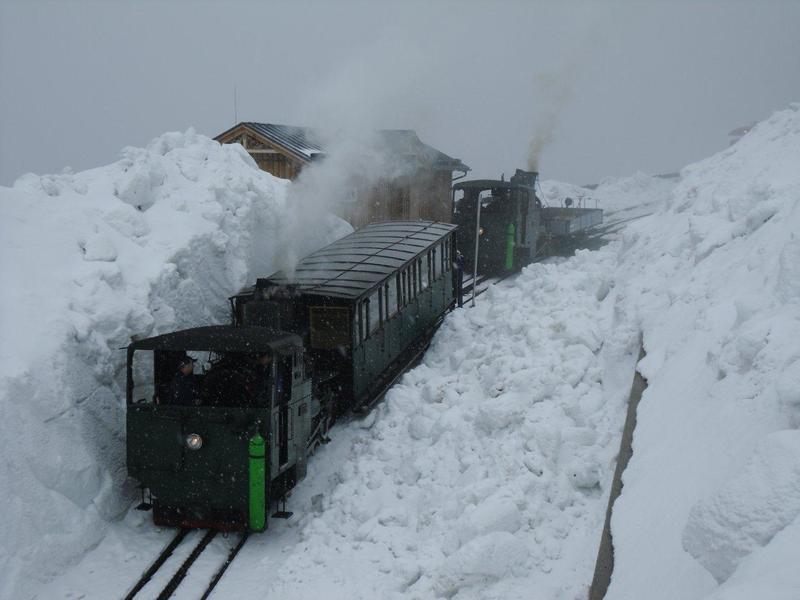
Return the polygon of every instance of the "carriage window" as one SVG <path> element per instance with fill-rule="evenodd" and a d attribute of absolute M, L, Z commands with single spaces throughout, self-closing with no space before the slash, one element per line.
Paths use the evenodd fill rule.
<path fill-rule="evenodd" d="M 401 272 L 402 292 L 402 305 L 406 306 L 408 302 L 408 274 L 406 269 Z"/>
<path fill-rule="evenodd" d="M 401 276 L 398 272 L 395 277 L 396 292 L 397 310 L 399 313 L 402 309 L 402 289 Z"/>
<path fill-rule="evenodd" d="M 421 263 L 421 288 L 424 290 L 429 286 L 430 282 L 429 268 L 430 260 L 430 254 L 426 252 L 426 255 L 422 258 Z"/>
<path fill-rule="evenodd" d="M 370 320 L 371 314 L 370 305 L 370 301 L 371 300 L 367 299 L 362 302 L 363 324 L 363 335 L 362 340 L 367 338 L 369 336 L 370 328 Z"/>
<path fill-rule="evenodd" d="M 385 287 L 386 307 L 387 319 L 391 317 L 398 312 L 398 302 L 397 293 L 396 278 L 392 278 L 386 285 Z"/>
<path fill-rule="evenodd" d="M 452 266 L 451 251 L 451 239 L 446 239 L 444 247 L 445 247 L 444 265 L 446 271 L 450 271 Z"/>
<path fill-rule="evenodd" d="M 364 302 L 357 303 L 357 316 L 356 320 L 357 324 L 357 340 L 362 341 L 364 338 Z"/>
<path fill-rule="evenodd" d="M 439 243 L 440 253 L 440 275 L 444 274 L 446 262 L 445 256 L 446 252 L 444 243 Z"/>
<path fill-rule="evenodd" d="M 367 313 L 367 334 L 368 336 L 377 330 L 380 325 L 380 312 L 379 291 L 375 291 L 367 301 L 368 312 Z"/>
<path fill-rule="evenodd" d="M 382 286 L 378 288 L 377 294 L 378 296 L 379 318 L 379 324 L 382 328 L 385 318 L 385 292 Z"/>
<path fill-rule="evenodd" d="M 430 268 L 431 266 L 431 281 L 435 281 L 437 278 L 437 247 L 434 247 L 431 251 L 430 255 L 431 261 Z"/>
<path fill-rule="evenodd" d="M 418 280 L 417 269 L 417 265 L 418 261 L 414 261 L 411 266 L 410 272 L 412 281 L 412 297 L 415 299 L 418 293 L 418 288 L 417 284 Z"/>

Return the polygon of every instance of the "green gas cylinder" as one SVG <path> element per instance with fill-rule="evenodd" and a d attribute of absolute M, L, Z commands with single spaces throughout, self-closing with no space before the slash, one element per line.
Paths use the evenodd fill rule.
<path fill-rule="evenodd" d="M 249 441 L 249 524 L 251 531 L 264 531 L 266 523 L 266 451 L 265 440 L 257 432 Z"/>
<path fill-rule="evenodd" d="M 513 222 L 508 224 L 506 239 L 505 270 L 512 271 L 514 264 L 515 230 L 515 225 Z"/>

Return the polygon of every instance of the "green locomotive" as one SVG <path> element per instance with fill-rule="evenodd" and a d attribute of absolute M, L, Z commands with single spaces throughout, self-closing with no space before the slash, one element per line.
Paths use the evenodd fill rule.
<path fill-rule="evenodd" d="M 137 341 L 127 348 L 127 458 L 129 474 L 149 493 L 156 524 L 226 530 L 263 531 L 267 527 L 269 506 L 282 500 L 305 474 L 308 456 L 326 438 L 329 427 L 339 414 L 366 407 L 375 401 L 425 345 L 454 300 L 455 225 L 423 221 L 372 224 L 300 260 L 293 274 L 277 273 L 231 298 L 232 325 L 194 328 Z M 200 362 L 200 374 L 189 373 L 189 363 Z"/>
<path fill-rule="evenodd" d="M 520 269 L 538 257 L 550 254 L 560 246 L 567 245 L 591 228 L 601 224 L 603 211 L 597 208 L 573 207 L 569 198 L 565 207 L 545 207 L 534 191 L 539 173 L 518 169 L 509 180 L 475 180 L 459 182 L 452 187 L 453 221 L 460 226 L 458 232 L 458 246 L 464 257 L 466 271 L 487 275 L 506 274 Z M 477 269 L 474 263 L 477 252 Z"/>

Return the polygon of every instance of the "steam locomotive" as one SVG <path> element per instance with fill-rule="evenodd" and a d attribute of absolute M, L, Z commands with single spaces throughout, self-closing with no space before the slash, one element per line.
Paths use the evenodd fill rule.
<path fill-rule="evenodd" d="M 518 270 L 537 258 L 550 254 L 602 222 L 602 209 L 575 207 L 545 207 L 535 191 L 539 173 L 517 169 L 510 180 L 474 180 L 457 183 L 452 187 L 453 222 L 458 225 L 457 244 L 463 256 L 467 271 L 487 275 L 497 275 Z"/>

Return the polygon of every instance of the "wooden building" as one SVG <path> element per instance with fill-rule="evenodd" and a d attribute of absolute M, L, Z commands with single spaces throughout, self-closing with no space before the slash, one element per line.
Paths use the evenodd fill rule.
<path fill-rule="evenodd" d="M 355 164 L 350 179 L 363 182 L 349 191 L 354 201 L 342 209 L 341 216 L 357 227 L 370 223 L 392 220 L 428 220 L 451 222 L 451 188 L 454 172 L 464 175 L 470 170 L 462 161 L 451 157 L 423 143 L 413 130 L 380 130 L 375 133 L 375 144 L 392 165 L 391 176 L 384 173 L 359 173 Z M 278 177 L 292 180 L 298 177 L 304 167 L 318 160 L 324 160 L 326 149 L 322 137 L 312 129 L 283 125 L 243 122 L 215 137 L 220 143 L 240 143 L 253 158 L 260 168 Z"/>

